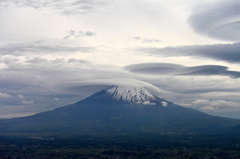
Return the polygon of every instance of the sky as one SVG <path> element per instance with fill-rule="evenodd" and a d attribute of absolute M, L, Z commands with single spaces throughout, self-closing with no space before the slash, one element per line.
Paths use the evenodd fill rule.
<path fill-rule="evenodd" d="M 161 96 L 168 100 L 185 107 L 196 109 L 209 114 L 233 118 L 240 118 L 240 0 L 112 0 L 40 0 L 0 0 L 0 118 L 10 118 L 26 116 L 41 112 L 52 110 L 56 108 L 77 102 L 106 87 L 111 84 L 128 83 L 139 81 L 151 84 L 163 90 Z"/>

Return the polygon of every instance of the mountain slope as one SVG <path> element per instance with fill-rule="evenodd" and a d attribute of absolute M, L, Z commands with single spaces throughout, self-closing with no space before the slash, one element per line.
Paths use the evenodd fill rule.
<path fill-rule="evenodd" d="M 7 120 L 0 120 L 0 132 L 4 133 L 25 134 L 35 135 L 52 134 L 56 135 L 67 134 L 71 135 L 72 134 L 82 135 L 86 134 L 91 135 L 118 135 L 144 133 L 158 134 L 161 133 L 210 133 L 214 131 L 222 130 L 226 128 L 240 124 L 240 120 L 231 119 L 212 116 L 195 110 L 182 107 L 166 100 L 156 95 L 146 88 L 133 86 L 125 86 L 113 85 L 101 91 L 100 91 L 85 99 L 74 104 L 59 108 L 55 110 L 37 114 L 32 116 Z"/>

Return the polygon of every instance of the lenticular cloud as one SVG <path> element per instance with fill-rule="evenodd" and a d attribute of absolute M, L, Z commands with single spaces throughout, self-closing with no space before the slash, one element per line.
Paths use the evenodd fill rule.
<path fill-rule="evenodd" d="M 210 3 L 206 3 L 201 6 L 197 6 L 199 7 L 195 8 L 193 14 L 189 17 L 189 21 L 190 25 L 194 28 L 194 30 L 202 34 L 204 34 L 210 37 L 222 40 L 232 41 L 237 42 L 235 41 L 240 41 L 239 31 L 240 29 L 240 14 L 239 1 L 237 0 L 222 0 L 220 1 L 215 1 Z"/>

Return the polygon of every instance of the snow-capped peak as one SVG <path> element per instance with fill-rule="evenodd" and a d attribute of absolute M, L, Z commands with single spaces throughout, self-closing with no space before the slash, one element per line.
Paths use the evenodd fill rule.
<path fill-rule="evenodd" d="M 128 103 L 132 103 L 150 105 L 154 105 L 157 103 L 162 102 L 162 100 L 160 97 L 156 96 L 152 93 L 146 89 L 142 87 L 138 86 L 119 85 L 118 85 L 113 85 L 108 88 L 104 90 L 106 92 L 106 96 L 108 97 L 112 97 L 115 101 L 123 101 Z"/>

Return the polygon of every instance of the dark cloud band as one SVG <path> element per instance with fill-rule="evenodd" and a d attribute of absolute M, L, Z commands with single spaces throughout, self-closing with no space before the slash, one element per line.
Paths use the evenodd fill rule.
<path fill-rule="evenodd" d="M 165 63 L 145 63 L 141 64 L 138 64 L 126 66 L 125 69 L 130 71 L 132 72 L 145 74 L 162 75 L 172 75 L 197 76 L 206 76 L 215 75 L 224 76 L 228 76 L 232 78 L 240 78 L 240 72 L 236 71 L 230 71 L 229 72 L 228 67 L 216 65 L 203 65 L 191 67 L 180 65 Z"/>
<path fill-rule="evenodd" d="M 240 43 L 234 43 L 232 44 L 224 44 L 204 45 L 192 45 L 180 46 L 172 47 L 158 48 L 154 47 L 146 48 L 139 48 L 134 50 L 140 52 L 145 53 L 160 56 L 170 57 L 173 56 L 194 56 L 211 58 L 212 59 L 238 63 L 240 62 L 240 57 L 239 53 L 240 47 Z"/>

